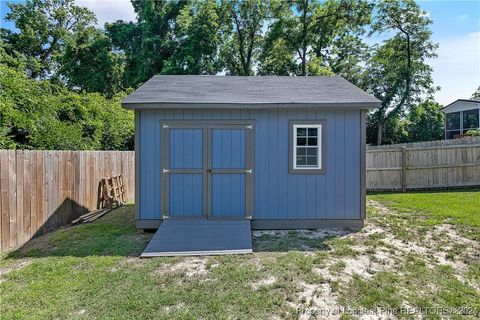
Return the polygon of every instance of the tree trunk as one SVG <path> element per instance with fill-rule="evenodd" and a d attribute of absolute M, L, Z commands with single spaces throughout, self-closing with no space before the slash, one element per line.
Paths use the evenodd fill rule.
<path fill-rule="evenodd" d="M 378 146 L 382 145 L 383 131 L 383 123 L 379 122 L 377 125 L 377 144 Z"/>
<path fill-rule="evenodd" d="M 303 55 L 301 59 L 301 76 L 305 76 L 307 75 L 306 66 L 306 47 L 304 51 L 303 50 Z"/>
<path fill-rule="evenodd" d="M 308 48 L 307 44 L 308 18 L 307 20 L 308 4 L 309 6 L 308 0 L 307 0 L 303 2 L 302 24 L 302 42 L 301 71 L 301 75 L 306 77 L 307 73 L 307 69 L 306 65 L 307 61 L 307 48 Z"/>

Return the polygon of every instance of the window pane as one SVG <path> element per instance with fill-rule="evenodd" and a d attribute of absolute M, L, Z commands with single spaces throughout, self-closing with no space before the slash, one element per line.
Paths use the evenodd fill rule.
<path fill-rule="evenodd" d="M 308 136 L 313 137 L 311 136 L 316 137 L 317 135 L 317 128 L 308 128 Z"/>
<path fill-rule="evenodd" d="M 297 128 L 297 136 L 306 136 L 307 129 L 305 128 Z"/>
<path fill-rule="evenodd" d="M 306 138 L 297 138 L 297 145 L 302 146 L 306 145 Z"/>
<path fill-rule="evenodd" d="M 308 145 L 313 146 L 317 146 L 317 138 L 310 138 L 309 136 L 308 141 Z"/>
<path fill-rule="evenodd" d="M 317 155 L 318 151 L 317 153 L 317 148 L 308 148 L 307 151 L 307 155 Z"/>
<path fill-rule="evenodd" d="M 307 149 L 308 148 L 298 147 L 297 150 L 297 155 L 306 155 Z"/>
<path fill-rule="evenodd" d="M 307 159 L 307 165 L 317 166 L 317 156 L 308 156 Z"/>
<path fill-rule="evenodd" d="M 475 109 L 471 110 L 463 111 L 463 127 L 464 129 L 477 128 L 479 127 L 479 111 L 478 109 Z M 465 133 L 468 130 L 464 130 Z"/>
<path fill-rule="evenodd" d="M 446 122 L 447 130 L 455 130 L 453 129 L 459 130 L 460 128 L 460 112 L 457 112 L 453 113 L 447 113 L 446 116 Z"/>
<path fill-rule="evenodd" d="M 460 133 L 460 131 L 458 130 L 454 130 L 456 131 L 447 131 L 447 139 L 454 139 L 456 135 L 459 135 Z"/>
<path fill-rule="evenodd" d="M 306 165 L 306 156 L 298 156 L 297 154 L 296 162 L 297 166 Z"/>

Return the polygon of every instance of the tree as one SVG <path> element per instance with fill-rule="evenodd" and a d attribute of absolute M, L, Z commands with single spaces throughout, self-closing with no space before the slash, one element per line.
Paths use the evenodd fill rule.
<path fill-rule="evenodd" d="M 388 118 L 384 126 L 384 144 L 393 144 L 404 143 L 408 142 L 407 120 L 405 118 L 398 115 L 393 115 Z M 366 136 L 367 144 L 375 144 L 377 136 L 376 135 L 377 122 L 374 113 L 367 114 L 366 132 Z"/>
<path fill-rule="evenodd" d="M 432 75 L 432 69 L 425 61 L 430 58 L 436 57 L 435 50 L 438 46 L 431 41 L 431 32 L 429 28 L 431 21 L 413 0 L 398 1 L 394 0 L 385 0 L 377 4 L 377 16 L 372 26 L 372 31 L 383 33 L 387 32 L 393 33 L 393 37 L 386 40 L 376 48 L 367 70 L 367 79 L 369 88 L 378 99 L 382 101 L 381 107 L 375 112 L 377 141 L 378 146 L 384 142 L 383 136 L 385 125 L 390 117 L 397 116 L 410 109 L 413 103 L 418 102 L 422 95 L 431 96 L 436 89 L 433 85 Z"/>
<path fill-rule="evenodd" d="M 335 38 L 328 54 L 325 58 L 330 70 L 336 75 L 341 76 L 362 89 L 366 89 L 368 88 L 365 82 L 365 67 L 370 58 L 370 47 L 364 43 L 361 37 L 350 33 L 346 33 Z"/>
<path fill-rule="evenodd" d="M 303 75 L 304 76 L 308 74 L 308 66 L 310 59 L 314 57 L 312 47 L 318 36 L 315 30 L 316 20 L 316 16 L 319 12 L 321 5 L 319 1 L 315 0 L 300 0 L 289 2 L 280 2 L 274 11 L 274 21 L 269 27 L 266 37 L 265 45 L 261 57 L 260 70 L 274 70 L 272 62 L 277 62 L 283 66 L 283 73 Z M 318 63 L 322 60 L 317 60 L 311 64 L 317 72 L 320 70 Z M 290 65 L 293 60 L 294 65 Z"/>
<path fill-rule="evenodd" d="M 165 62 L 165 66 L 161 73 L 168 74 L 214 74 L 219 71 L 218 56 L 218 49 L 221 37 L 220 7 L 216 0 L 209 0 L 203 1 L 197 0 L 191 2 L 181 9 L 179 14 L 176 19 L 176 23 L 175 36 L 178 42 L 176 49 L 172 56 Z"/>
<path fill-rule="evenodd" d="M 120 94 L 108 99 L 97 93 L 79 93 L 67 90 L 64 86 L 53 84 L 49 81 L 30 79 L 21 71 L 0 64 L 0 129 L 0 147 L 5 148 L 75 150 L 95 149 L 122 150 L 133 149 L 133 112 L 121 108 L 120 100 L 125 94 Z"/>
<path fill-rule="evenodd" d="M 292 27 L 290 24 L 293 22 L 291 9 L 291 5 L 288 1 L 272 2 L 271 11 L 272 17 L 268 23 L 266 35 L 264 35 L 259 55 L 259 66 L 258 75 L 278 75 L 285 76 L 297 74 L 297 65 L 295 53 L 295 49 L 290 40 L 285 36 Z"/>
<path fill-rule="evenodd" d="M 148 70 L 144 67 L 146 53 L 140 53 L 143 41 L 142 36 L 142 31 L 138 23 L 119 21 L 115 22 L 105 24 L 106 33 L 113 45 L 114 51 L 123 53 L 124 57 L 124 71 L 122 75 L 122 79 L 123 87 L 135 87 L 148 80 L 148 76 L 156 74 Z M 160 69 L 160 67 L 156 67 L 156 69 Z"/>
<path fill-rule="evenodd" d="M 28 0 L 24 3 L 8 3 L 10 11 L 5 18 L 6 20 L 14 23 L 19 32 L 5 29 L 0 29 L 1 37 L 4 42 L 6 52 L 10 55 L 17 53 L 23 54 L 25 61 L 25 71 L 32 78 L 38 78 L 42 79 L 47 78 L 56 72 L 57 68 L 57 60 L 69 38 L 75 33 L 85 28 L 94 24 L 96 20 L 94 14 L 86 8 L 80 7 L 75 5 L 74 0 Z"/>
<path fill-rule="evenodd" d="M 73 89 L 79 89 L 88 92 L 99 92 L 111 97 L 116 93 L 122 90 L 123 62 L 123 58 L 121 54 L 112 52 L 112 44 L 110 39 L 101 31 L 93 27 L 89 27 L 76 33 L 66 43 L 64 52 L 59 59 L 59 75 L 63 77 L 68 86 Z"/>
<path fill-rule="evenodd" d="M 473 94 L 472 93 L 471 99 L 476 99 L 480 100 L 480 85 Z"/>
<path fill-rule="evenodd" d="M 427 100 L 413 107 L 410 111 L 407 118 L 407 123 L 408 141 L 411 142 L 425 141 L 440 140 L 444 137 L 444 114 L 440 111 L 442 107 L 441 105 L 431 100 Z"/>
<path fill-rule="evenodd" d="M 173 55 L 177 47 L 177 41 L 175 33 L 176 23 L 176 19 L 182 9 L 188 2 L 180 0 L 176 1 L 132 0 L 132 4 L 137 15 L 138 22 L 131 22 L 117 21 L 105 26 L 108 34 L 111 39 L 115 49 L 123 52 L 125 56 L 125 60 L 124 87 L 136 87 L 146 81 L 154 75 L 161 73 L 167 60 Z"/>
<path fill-rule="evenodd" d="M 270 39 L 272 38 L 267 36 L 259 59 L 260 63 L 258 74 L 261 75 L 272 75 L 287 76 L 296 74 L 297 64 L 296 66 L 295 58 L 286 40 L 282 38 Z"/>
<path fill-rule="evenodd" d="M 243 76 L 253 75 L 253 71 L 254 63 L 258 56 L 262 39 L 262 28 L 269 16 L 270 8 L 270 2 L 262 0 L 221 0 L 222 10 L 226 16 L 224 34 L 221 49 L 221 56 L 222 62 L 228 74 L 233 75 L 245 75 Z"/>
<path fill-rule="evenodd" d="M 365 28 L 371 21 L 371 14 L 373 6 L 372 2 L 361 0 L 327 0 L 317 9 L 313 31 L 318 35 L 315 39 L 312 48 L 316 56 L 322 58 L 335 73 L 348 75 L 348 71 L 353 71 L 352 64 L 359 62 L 359 58 L 363 57 L 366 46 L 360 38 L 365 32 Z"/>
<path fill-rule="evenodd" d="M 261 57 L 260 70 L 273 70 L 272 61 L 284 66 L 280 71 L 302 75 L 317 75 L 332 74 L 331 65 L 335 66 L 339 72 L 343 71 L 341 63 L 335 63 L 354 53 L 354 50 L 341 55 L 342 48 L 346 48 L 342 44 L 348 35 L 358 38 L 358 33 L 363 32 L 363 28 L 370 19 L 371 5 L 364 1 L 343 0 L 339 1 L 298 0 L 290 2 L 280 2 L 280 5 L 274 6 L 273 15 L 274 21 L 269 27 L 266 37 L 266 42 Z M 295 61 L 297 65 L 293 68 L 290 61 Z M 333 54 L 334 44 L 337 49 Z"/>

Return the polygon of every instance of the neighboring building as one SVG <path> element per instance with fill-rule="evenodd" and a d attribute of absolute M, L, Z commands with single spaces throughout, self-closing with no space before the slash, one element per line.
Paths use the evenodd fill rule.
<path fill-rule="evenodd" d="M 234 247 L 237 234 L 242 230 L 239 239 L 250 239 L 250 228 L 263 229 L 317 228 L 326 226 L 347 227 L 362 227 L 365 219 L 365 156 L 366 114 L 369 109 L 379 107 L 381 102 L 340 77 L 155 76 L 122 101 L 123 107 L 135 110 L 136 195 L 137 227 L 146 229 L 160 228 L 143 256 L 166 255 L 181 251 L 198 253 L 200 249 L 210 248 L 206 252 L 225 252 L 226 248 Z M 212 235 L 211 227 L 223 230 L 218 237 Z M 197 237 L 197 232 L 205 232 L 204 238 Z"/>
<path fill-rule="evenodd" d="M 441 109 L 441 111 L 445 113 L 445 139 L 452 139 L 463 135 L 469 130 L 480 128 L 480 100 L 463 99 L 459 99 Z"/>

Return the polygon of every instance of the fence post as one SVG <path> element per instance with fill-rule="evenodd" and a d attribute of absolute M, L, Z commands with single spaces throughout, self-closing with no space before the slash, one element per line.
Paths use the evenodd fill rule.
<path fill-rule="evenodd" d="M 406 150 L 406 146 L 402 146 L 401 153 L 401 165 L 402 167 L 401 178 L 402 192 L 406 192 L 407 176 Z"/>

